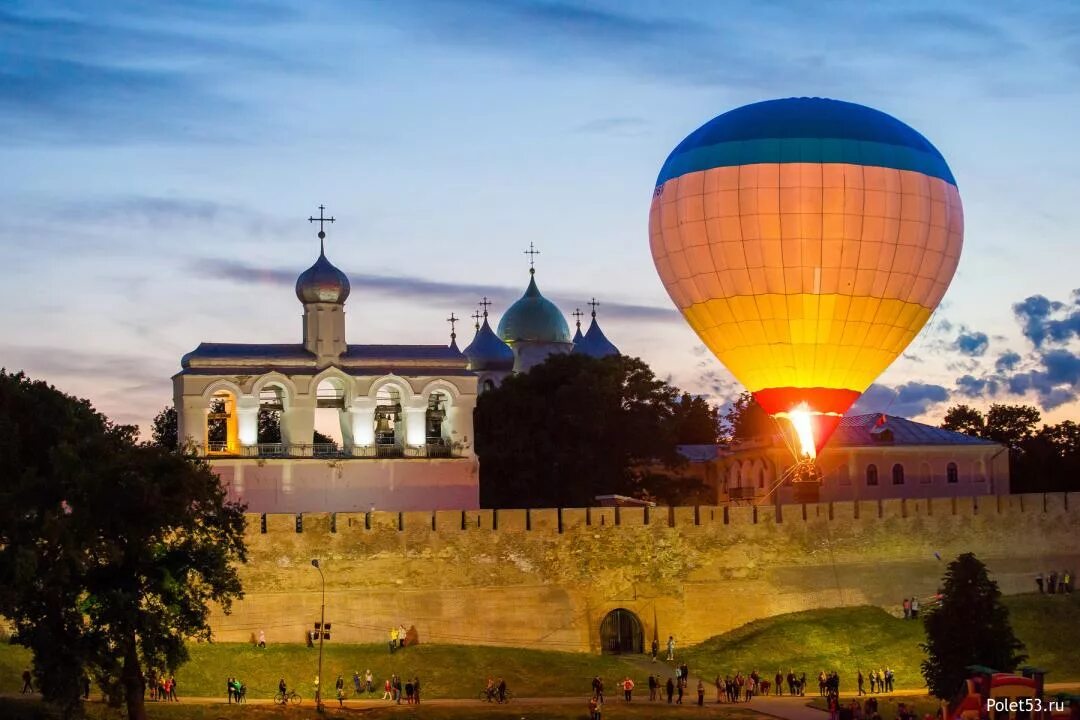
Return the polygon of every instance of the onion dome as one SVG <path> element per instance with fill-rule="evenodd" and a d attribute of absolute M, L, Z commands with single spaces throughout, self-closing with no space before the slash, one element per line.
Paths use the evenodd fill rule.
<path fill-rule="evenodd" d="M 472 342 L 462 351 L 468 361 L 467 368 L 472 371 L 510 371 L 513 367 L 515 359 L 512 349 L 492 331 L 485 312 L 483 325 L 478 329 Z"/>
<path fill-rule="evenodd" d="M 576 330 L 572 340 L 572 342 L 576 345 L 582 341 L 583 337 L 580 327 L 581 327 L 581 323 L 580 319 L 582 314 L 580 309 L 576 308 L 573 314 L 575 318 Z"/>
<path fill-rule="evenodd" d="M 596 358 L 600 358 L 619 354 L 618 348 L 606 338 L 597 321 L 594 313 L 591 325 L 580 341 L 575 343 L 573 353 L 585 355 Z"/>
<path fill-rule="evenodd" d="M 350 293 L 350 283 L 346 274 L 331 263 L 325 256 L 324 249 L 321 244 L 319 257 L 313 265 L 299 275 L 296 284 L 296 295 L 303 304 L 316 303 L 344 304 Z"/>
<path fill-rule="evenodd" d="M 530 282 L 524 295 L 509 307 L 501 318 L 497 332 L 498 336 L 507 343 L 522 341 L 560 343 L 571 343 L 571 338 L 565 318 L 553 303 L 542 296 L 536 284 L 534 274 L 531 270 Z"/>

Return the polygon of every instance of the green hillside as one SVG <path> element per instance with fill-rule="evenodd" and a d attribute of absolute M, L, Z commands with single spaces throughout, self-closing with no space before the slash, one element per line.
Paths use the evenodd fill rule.
<path fill-rule="evenodd" d="M 889 666 L 895 671 L 897 688 L 916 689 L 924 686 L 919 668 L 924 655 L 919 647 L 924 638 L 921 622 L 899 620 L 877 607 L 862 606 L 791 613 L 756 621 L 687 649 L 685 655 L 690 666 L 704 677 L 757 670 L 771 678 L 779 668 L 784 673 L 793 668 L 796 673 L 805 672 L 816 693 L 816 675 L 822 670 L 838 670 L 846 687 L 853 687 L 857 670 Z M 1080 594 L 1047 596 L 1034 594 L 1005 597 L 1014 629 L 1027 648 L 1031 663 L 1051 671 L 1049 682 L 1080 680 Z"/>

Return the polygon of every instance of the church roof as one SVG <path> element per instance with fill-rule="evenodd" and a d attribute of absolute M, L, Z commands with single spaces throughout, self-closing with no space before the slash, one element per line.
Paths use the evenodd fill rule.
<path fill-rule="evenodd" d="M 478 371 L 489 370 L 512 370 L 515 360 L 513 352 L 509 346 L 492 331 L 485 313 L 482 326 L 478 329 L 472 342 L 464 349 L 463 353 L 468 360 L 468 366 L 470 370 Z"/>
<path fill-rule="evenodd" d="M 596 358 L 600 358 L 619 354 L 618 348 L 607 339 L 600 327 L 594 314 L 591 325 L 580 341 L 576 342 L 573 350 L 574 354 L 581 354 Z"/>
<path fill-rule="evenodd" d="M 571 338 L 567 323 L 561 312 L 553 303 L 542 296 L 535 281 L 535 276 L 531 275 L 529 284 L 523 296 L 510 306 L 500 320 L 497 333 L 502 340 L 508 343 L 523 341 L 560 343 L 571 343 Z"/>
<path fill-rule="evenodd" d="M 351 288 L 347 275 L 331 263 L 326 257 L 324 251 L 321 246 L 319 256 L 315 263 L 301 274 L 297 279 L 295 291 L 298 298 L 302 303 L 326 303 L 343 304 L 349 296 Z"/>
<path fill-rule="evenodd" d="M 993 441 L 983 439 L 917 422 L 906 418 L 878 413 L 844 416 L 826 447 L 852 446 L 907 445 L 996 445 Z"/>

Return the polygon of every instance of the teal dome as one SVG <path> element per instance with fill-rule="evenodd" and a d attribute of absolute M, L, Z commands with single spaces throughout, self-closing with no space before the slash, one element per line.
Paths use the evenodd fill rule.
<path fill-rule="evenodd" d="M 519 341 L 562 343 L 570 344 L 571 338 L 567 323 L 561 312 L 554 304 L 542 296 L 535 282 L 535 278 L 531 276 L 529 285 L 524 295 L 509 307 L 501 318 L 497 331 L 498 336 L 508 343 Z"/>

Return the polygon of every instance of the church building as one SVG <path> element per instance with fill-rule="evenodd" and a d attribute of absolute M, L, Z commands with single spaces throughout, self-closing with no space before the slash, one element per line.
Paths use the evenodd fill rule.
<path fill-rule="evenodd" d="M 479 392 L 496 388 L 509 373 L 527 371 L 553 353 L 583 352 L 597 356 L 618 352 L 598 328 L 593 300 L 593 324 L 576 344 L 570 336 L 565 318 L 555 305 L 539 293 L 532 266 L 526 293 L 505 312 L 494 333 L 488 321 L 488 298 L 482 300 L 483 313 L 476 313 L 476 336 L 462 352 L 452 331 L 450 344 L 411 345 L 348 344 L 345 335 L 345 304 L 351 289 L 348 277 L 325 257 L 325 224 L 335 222 L 320 209 L 319 229 L 320 253 L 314 264 L 298 276 L 294 291 L 303 308 L 300 344 L 202 343 L 181 359 L 181 371 L 173 377 L 179 441 L 208 458 L 233 500 L 244 501 L 251 512 L 334 512 L 378 510 L 476 509 L 479 505 L 478 461 L 473 449 L 473 413 Z M 340 442 L 317 433 L 316 413 L 330 413 L 340 431 Z"/>

